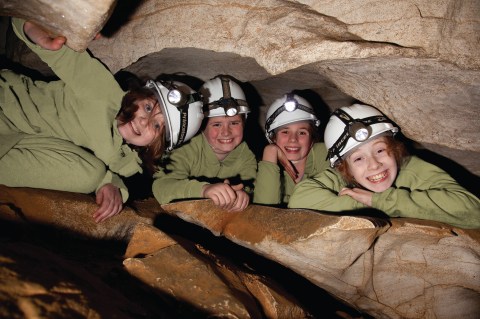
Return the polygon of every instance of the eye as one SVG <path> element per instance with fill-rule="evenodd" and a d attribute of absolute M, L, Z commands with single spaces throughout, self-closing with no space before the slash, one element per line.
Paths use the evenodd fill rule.
<path fill-rule="evenodd" d="M 352 163 L 357 164 L 361 163 L 361 161 L 365 158 L 361 156 L 356 155 L 358 156 L 353 155 L 355 156 L 351 156 L 350 159 Z"/>
<path fill-rule="evenodd" d="M 239 125 L 242 123 L 239 121 L 234 121 L 230 123 L 232 124 L 230 125 Z"/>
<path fill-rule="evenodd" d="M 301 131 L 300 130 L 299 135 L 304 135 L 302 136 L 309 135 L 309 132 L 307 131 Z"/>
<path fill-rule="evenodd" d="M 387 148 L 385 147 L 381 147 L 377 149 L 376 152 L 377 155 L 382 156 L 386 154 L 387 154 Z"/>
<path fill-rule="evenodd" d="M 151 113 L 153 110 L 153 106 L 150 104 L 148 103 L 144 105 L 144 108 L 147 113 Z"/>

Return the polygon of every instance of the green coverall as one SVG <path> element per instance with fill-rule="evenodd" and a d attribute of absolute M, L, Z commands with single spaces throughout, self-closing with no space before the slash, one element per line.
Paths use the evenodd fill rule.
<path fill-rule="evenodd" d="M 25 76 L 16 74 L 7 70 L 0 71 L 0 183 L 13 187 L 29 187 L 89 193 L 108 183 L 112 183 L 121 189 L 123 202 L 127 200 L 128 192 L 119 175 L 127 177 L 142 171 L 138 154 L 125 144 L 117 129 L 116 116 L 120 108 L 122 99 L 125 94 L 111 73 L 98 61 L 85 52 L 76 52 L 65 46 L 57 51 L 46 50 L 28 40 L 23 31 L 23 20 L 13 19 L 13 27 L 16 34 L 44 61 L 51 67 L 60 80 L 51 82 L 35 81 Z"/>

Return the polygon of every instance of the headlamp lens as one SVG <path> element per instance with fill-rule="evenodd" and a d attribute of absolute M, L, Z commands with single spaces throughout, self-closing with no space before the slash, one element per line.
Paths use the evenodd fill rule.
<path fill-rule="evenodd" d="M 238 112 L 238 110 L 234 107 L 229 107 L 231 108 L 227 108 L 226 107 L 225 112 L 227 115 L 228 116 L 235 116 Z"/>
<path fill-rule="evenodd" d="M 354 122 L 350 124 L 349 131 L 350 136 L 352 136 L 356 141 L 361 142 L 365 141 L 370 137 L 371 133 L 371 127 L 367 126 L 360 122 Z"/>
<path fill-rule="evenodd" d="M 367 139 L 369 135 L 368 130 L 365 128 L 361 128 L 355 132 L 355 140 L 359 141 L 363 141 L 367 140 Z"/>
<path fill-rule="evenodd" d="M 284 104 L 286 111 L 291 112 L 295 110 L 297 106 L 295 101 L 286 101 Z"/>
<path fill-rule="evenodd" d="M 181 104 L 184 99 L 184 95 L 177 89 L 173 89 L 168 92 L 167 97 L 168 101 L 172 104 L 176 105 L 177 106 Z"/>

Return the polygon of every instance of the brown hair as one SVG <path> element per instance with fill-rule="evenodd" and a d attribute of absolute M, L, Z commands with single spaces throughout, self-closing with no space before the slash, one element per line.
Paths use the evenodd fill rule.
<path fill-rule="evenodd" d="M 385 141 L 387 145 L 387 151 L 389 155 L 393 154 L 398 167 L 400 168 L 408 154 L 407 150 L 403 142 L 397 140 L 392 136 L 385 136 Z M 344 159 L 340 159 L 335 165 L 336 170 L 342 175 L 342 177 L 347 184 L 352 186 L 359 187 L 358 183 L 354 180 L 353 176 L 349 172 L 349 167 L 347 161 Z"/>
<path fill-rule="evenodd" d="M 131 148 L 137 151 L 145 169 L 152 175 L 157 169 L 156 164 L 163 154 L 165 150 L 165 126 L 162 126 L 154 140 L 147 146 L 143 147 L 130 145 Z M 138 110 L 138 106 L 137 101 L 145 99 L 152 99 L 157 102 L 157 99 L 153 91 L 144 87 L 140 87 L 131 90 L 123 97 L 120 110 L 116 118 L 121 123 L 125 124 L 133 120 L 135 112 Z"/>

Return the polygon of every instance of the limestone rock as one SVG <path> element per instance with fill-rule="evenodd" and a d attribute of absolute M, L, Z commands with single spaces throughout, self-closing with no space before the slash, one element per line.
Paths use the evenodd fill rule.
<path fill-rule="evenodd" d="M 127 248 L 126 259 L 123 264 L 131 274 L 153 288 L 159 296 L 170 295 L 179 303 L 186 301 L 206 317 L 260 318 L 264 316 L 268 318 L 290 318 L 294 319 L 307 317 L 307 312 L 283 289 L 272 281 L 261 277 L 239 265 L 235 265 L 216 255 L 197 244 L 190 244 L 183 242 L 181 246 L 173 239 L 158 229 L 151 226 L 139 224 L 136 228 Z M 256 304 L 262 305 L 260 310 Z"/>
<path fill-rule="evenodd" d="M 410 219 L 393 219 L 388 221 L 384 219 L 358 216 L 335 216 L 309 210 L 280 209 L 255 205 L 251 205 L 243 212 L 234 214 L 218 209 L 209 199 L 174 203 L 162 206 L 165 211 L 208 229 L 214 234 L 221 235 L 268 258 L 278 262 L 300 274 L 322 288 L 353 306 L 378 318 L 476 318 L 480 310 L 480 230 L 466 230 L 435 222 Z"/>
<path fill-rule="evenodd" d="M 96 206 L 93 196 L 66 192 L 26 188 L 12 188 L 0 185 L 0 284 L 0 317 L 37 318 L 40 313 L 61 318 L 69 318 L 73 313 L 80 318 L 102 318 L 106 312 L 117 318 L 129 318 L 145 317 L 139 307 L 134 307 L 112 287 L 105 290 L 106 284 L 99 278 L 109 267 L 101 265 L 101 261 L 80 259 L 72 263 L 46 249 L 51 245 L 52 251 L 65 249 L 56 247 L 58 239 L 32 244 L 15 241 L 3 230 L 8 229 L 21 239 L 23 230 L 34 238 L 42 238 L 42 232 L 60 238 L 60 245 L 70 249 L 68 255 L 78 255 L 77 248 L 69 245 L 73 238 L 86 243 L 88 255 L 97 254 L 98 242 L 116 242 L 121 246 L 107 253 L 114 255 L 127 243 L 123 264 L 132 279 L 122 279 L 115 286 L 142 281 L 149 290 L 144 292 L 151 300 L 156 294 L 160 307 L 165 304 L 188 317 L 285 318 L 295 319 L 308 317 L 309 313 L 300 302 L 281 285 L 266 274 L 261 275 L 249 266 L 232 262 L 228 256 L 218 254 L 188 239 L 170 236 L 154 225 L 159 215 L 167 216 L 155 199 L 134 202 L 120 213 L 99 224 L 95 223 L 91 215 Z M 85 264 L 91 264 L 95 271 L 86 275 Z M 107 302 L 109 298 L 116 299 L 118 303 Z M 102 298 L 94 297 L 100 293 Z"/>
<path fill-rule="evenodd" d="M 77 51 L 84 51 L 92 40 L 100 31 L 110 16 L 115 6 L 116 0 L 94 0 L 72 1 L 38 1 L 30 0 L 18 1 L 0 0 L 0 15 L 4 15 L 18 17 L 35 22 L 50 31 L 53 36 L 64 35 L 67 39 L 66 45 Z"/>
<path fill-rule="evenodd" d="M 100 223 L 96 223 L 92 216 L 98 207 L 93 196 L 75 193 L 27 188 L 11 188 L 0 184 L 0 214 L 3 219 L 18 222 L 23 222 L 34 223 L 64 230 L 82 237 L 101 239 L 115 239 L 128 241 L 136 224 L 141 223 L 151 224 L 153 219 L 139 216 L 132 208 L 127 207 L 119 214 Z"/>

